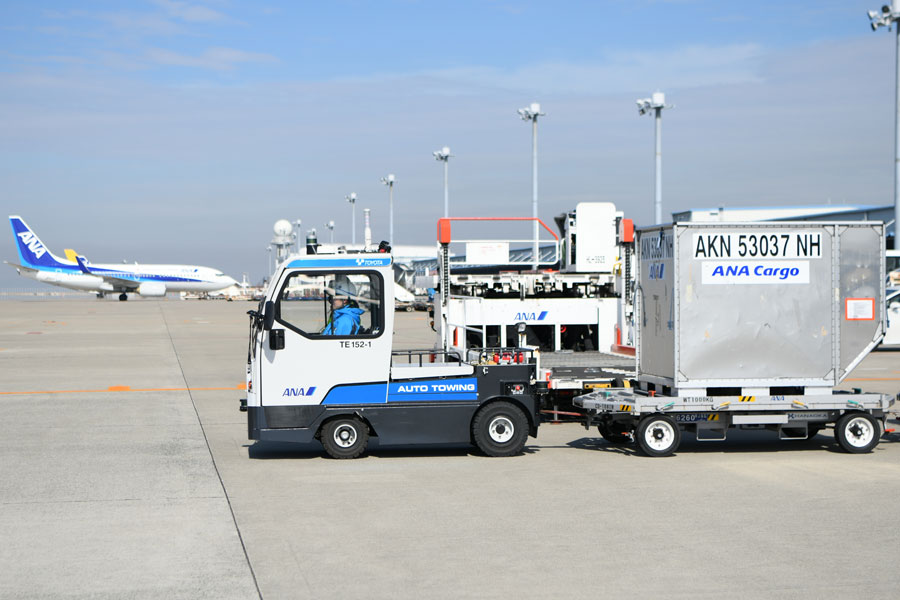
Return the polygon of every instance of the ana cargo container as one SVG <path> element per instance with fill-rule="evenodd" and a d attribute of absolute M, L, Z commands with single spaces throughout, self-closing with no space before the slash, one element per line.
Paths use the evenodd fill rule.
<path fill-rule="evenodd" d="M 632 388 L 596 392 L 576 399 L 608 439 L 620 442 L 634 439 L 647 455 L 668 455 L 678 447 L 681 430 L 692 430 L 700 440 L 722 440 L 731 426 L 773 429 L 783 438 L 805 438 L 834 423 L 839 444 L 849 452 L 867 452 L 877 444 L 883 432 L 883 417 L 895 398 L 884 394 L 842 393 L 834 389 L 882 339 L 885 325 L 884 232 L 883 223 L 682 223 L 638 231 L 635 305 L 637 373 Z"/>

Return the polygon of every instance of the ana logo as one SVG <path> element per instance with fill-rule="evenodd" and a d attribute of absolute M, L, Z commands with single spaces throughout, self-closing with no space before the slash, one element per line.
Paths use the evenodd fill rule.
<path fill-rule="evenodd" d="M 46 249 L 35 235 L 28 231 L 18 233 L 18 236 L 22 241 L 35 256 L 35 258 L 41 258 L 46 251 Z"/>
<path fill-rule="evenodd" d="M 312 385 L 311 387 L 305 388 L 300 387 L 296 388 L 288 387 L 283 392 L 282 397 L 288 397 L 311 396 L 315 393 L 316 387 Z"/>
<path fill-rule="evenodd" d="M 548 313 L 548 311 L 541 311 L 540 313 L 534 312 L 522 312 L 516 313 L 515 320 L 518 321 L 539 321 L 544 320 Z"/>

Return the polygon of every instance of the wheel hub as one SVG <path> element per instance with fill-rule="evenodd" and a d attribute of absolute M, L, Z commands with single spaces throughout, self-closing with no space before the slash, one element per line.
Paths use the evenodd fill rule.
<path fill-rule="evenodd" d="M 854 446 L 861 447 L 866 445 L 871 442 L 874 432 L 869 422 L 862 418 L 856 418 L 850 421 L 845 429 L 847 441 Z"/>
<path fill-rule="evenodd" d="M 644 434 L 644 438 L 648 446 L 658 451 L 663 451 L 667 449 L 674 443 L 675 437 L 675 432 L 669 424 L 664 422 L 660 423 L 659 422 L 651 425 Z"/>
<path fill-rule="evenodd" d="M 498 416 L 491 421 L 488 428 L 491 439 L 497 443 L 505 443 L 512 439 L 514 432 L 514 427 L 510 419 L 504 416 Z"/>
<path fill-rule="evenodd" d="M 357 438 L 357 433 L 355 429 L 348 425 L 343 425 L 335 430 L 333 438 L 336 444 L 344 448 L 348 448 L 354 444 Z"/>

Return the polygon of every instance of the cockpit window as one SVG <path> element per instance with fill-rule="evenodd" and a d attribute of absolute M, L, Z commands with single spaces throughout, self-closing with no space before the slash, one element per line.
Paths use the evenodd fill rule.
<path fill-rule="evenodd" d="M 354 337 L 376 337 L 382 334 L 384 318 L 382 277 L 372 272 L 337 273 L 319 272 L 294 272 L 285 280 L 278 298 L 275 317 L 283 324 L 307 337 L 316 338 Z"/>

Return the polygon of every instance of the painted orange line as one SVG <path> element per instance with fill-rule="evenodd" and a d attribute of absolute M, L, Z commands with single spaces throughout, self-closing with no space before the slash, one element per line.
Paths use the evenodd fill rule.
<path fill-rule="evenodd" d="M 246 384 L 242 383 L 235 386 L 223 387 L 206 387 L 184 388 L 132 388 L 129 386 L 110 386 L 106 389 L 59 390 L 27 391 L 6 391 L 0 392 L 0 395 L 31 395 L 54 394 L 98 393 L 131 392 L 171 392 L 194 391 L 219 391 L 242 390 L 246 389 Z"/>

